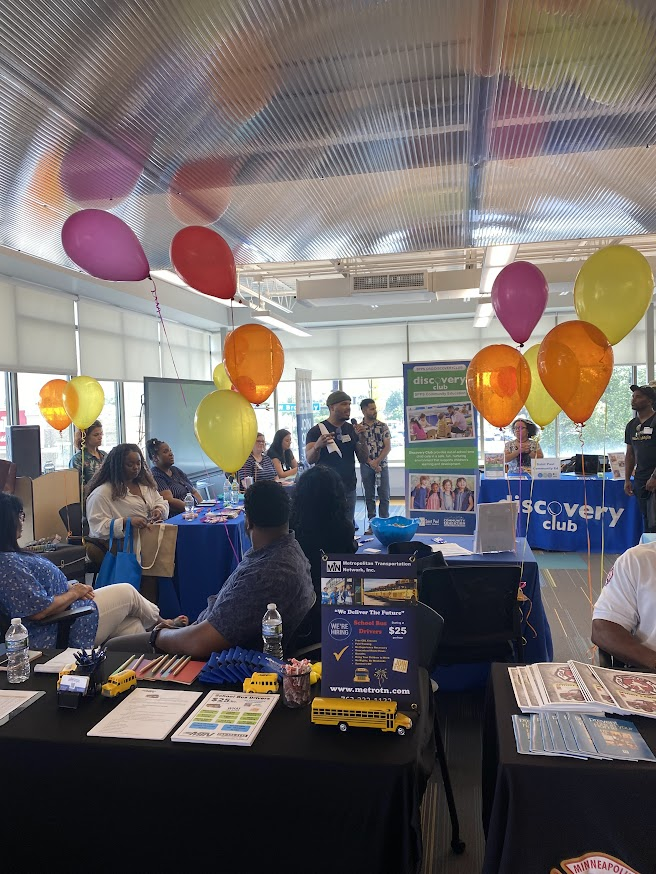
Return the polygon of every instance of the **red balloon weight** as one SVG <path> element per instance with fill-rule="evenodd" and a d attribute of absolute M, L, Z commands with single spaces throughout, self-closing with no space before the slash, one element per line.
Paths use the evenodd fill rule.
<path fill-rule="evenodd" d="M 236 291 L 237 284 L 236 269 L 232 251 L 224 239 L 212 229 L 199 226 L 189 226 L 179 231 L 172 240 L 170 250 L 171 261 L 178 275 L 191 287 L 207 295 L 223 299 L 232 299 Z"/>

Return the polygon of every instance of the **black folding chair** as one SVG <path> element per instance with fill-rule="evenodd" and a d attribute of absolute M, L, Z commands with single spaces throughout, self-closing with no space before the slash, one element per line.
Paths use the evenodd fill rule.
<path fill-rule="evenodd" d="M 438 665 L 438 653 L 444 626 L 444 618 L 424 603 L 418 603 L 416 608 L 418 612 L 418 640 L 419 648 L 418 657 L 419 665 L 427 670 L 431 674 Z M 437 689 L 437 684 L 431 679 L 433 694 L 434 731 L 436 742 L 436 752 L 440 767 L 452 828 L 451 847 L 456 854 L 461 854 L 465 848 L 465 843 L 460 839 L 459 823 L 442 735 L 437 712 L 437 704 L 434 694 Z"/>
<path fill-rule="evenodd" d="M 85 572 L 92 574 L 92 584 L 94 584 L 101 565 L 107 550 L 107 542 L 94 538 L 89 538 L 89 529 L 87 521 L 82 516 L 80 503 L 71 503 L 59 509 L 60 518 L 69 533 L 68 543 L 72 545 L 85 545 L 86 563 Z"/>
<path fill-rule="evenodd" d="M 521 571 L 519 565 L 485 564 L 453 565 L 425 570 L 420 578 L 419 599 L 444 617 L 445 627 L 438 653 L 438 665 L 481 662 L 522 662 L 524 657 L 521 624 L 521 608 L 518 599 Z"/>
<path fill-rule="evenodd" d="M 76 608 L 70 608 L 53 614 L 42 620 L 34 620 L 37 624 L 44 625 L 53 623 L 57 623 L 57 629 L 56 648 L 61 649 L 66 649 L 69 645 L 68 641 L 71 628 L 74 621 L 80 617 L 92 613 L 94 608 L 90 604 L 80 606 Z M 11 619 L 5 611 L 0 609 L 0 634 L 4 641 L 4 636 L 11 623 Z"/>

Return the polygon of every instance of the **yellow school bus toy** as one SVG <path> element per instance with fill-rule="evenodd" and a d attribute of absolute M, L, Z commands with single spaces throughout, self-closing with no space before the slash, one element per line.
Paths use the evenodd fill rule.
<path fill-rule="evenodd" d="M 399 735 L 403 735 L 412 728 L 412 720 L 404 714 L 397 712 L 397 701 L 367 700 L 362 700 L 315 697 L 311 707 L 311 720 L 314 724 L 337 725 L 343 733 L 350 727 L 378 728 L 384 732 L 395 732 Z"/>
<path fill-rule="evenodd" d="M 102 685 L 101 690 L 102 695 L 108 697 L 114 697 L 128 691 L 137 686 L 137 678 L 134 670 L 125 670 L 112 675 L 108 678 L 107 682 Z"/>
<path fill-rule="evenodd" d="M 245 678 L 243 682 L 243 692 L 265 694 L 274 694 L 279 692 L 279 679 L 277 674 L 273 672 L 269 673 L 263 672 L 254 672 L 251 677 Z"/>

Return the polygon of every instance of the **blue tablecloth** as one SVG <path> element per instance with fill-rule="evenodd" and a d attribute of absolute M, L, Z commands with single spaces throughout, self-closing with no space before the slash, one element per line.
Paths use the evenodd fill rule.
<path fill-rule="evenodd" d="M 523 591 L 529 602 L 524 602 L 522 628 L 525 640 L 524 657 L 527 663 L 553 661 L 553 648 L 551 632 L 541 598 L 540 578 L 537 562 L 525 538 L 518 538 L 516 552 L 508 552 L 477 554 L 466 556 L 446 556 L 447 564 L 471 564 L 512 563 L 523 564 L 523 580 L 526 584 Z M 448 691 L 461 690 L 485 685 L 488 679 L 490 664 L 477 663 L 469 665 L 456 665 L 438 668 L 433 675 L 441 690 Z M 448 539 L 467 549 L 473 550 L 474 536 L 459 536 Z M 385 551 L 387 550 L 377 539 L 362 546 L 360 552 L 367 546 Z M 425 541 L 432 546 L 436 545 L 432 536 L 418 536 L 413 539 Z"/>
<path fill-rule="evenodd" d="M 240 561 L 243 553 L 250 547 L 250 542 L 245 533 L 243 512 L 237 519 L 210 524 L 202 521 L 208 508 L 202 508 L 197 519 L 191 521 L 184 519 L 182 514 L 169 519 L 169 523 L 178 525 L 176 551 L 175 574 L 171 581 L 160 580 L 159 604 L 162 615 L 169 617 L 184 614 L 193 622 L 206 607 L 208 597 L 218 592 L 225 581 Z"/>
<path fill-rule="evenodd" d="M 486 479 L 483 475 L 480 482 L 479 503 L 488 503 L 510 499 L 519 500 L 521 508 L 518 521 L 518 536 L 527 537 L 530 547 L 547 550 L 570 552 L 587 552 L 587 531 L 590 535 L 591 552 L 601 552 L 603 526 L 604 552 L 620 554 L 639 542 L 643 528 L 637 500 L 624 494 L 624 481 L 564 474 L 557 480 L 533 480 L 529 477 L 511 477 L 507 479 Z"/>

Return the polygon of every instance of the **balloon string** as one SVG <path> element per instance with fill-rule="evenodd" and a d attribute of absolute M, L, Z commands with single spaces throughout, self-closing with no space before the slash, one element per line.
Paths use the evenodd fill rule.
<path fill-rule="evenodd" d="M 84 519 L 84 468 L 86 439 L 86 429 L 80 429 L 81 437 L 81 441 L 80 446 L 81 450 L 80 493 L 80 500 L 81 520 Z M 81 533 L 82 543 L 86 548 L 86 542 L 84 532 L 84 525 L 82 521 L 82 529 Z"/>
<path fill-rule="evenodd" d="M 606 477 L 606 447 L 607 433 L 608 411 L 608 404 L 605 404 L 604 427 L 603 455 L 602 472 L 602 503 L 601 518 L 602 522 L 601 531 L 601 544 L 600 567 L 600 587 L 599 591 L 600 595 L 604 584 L 604 565 L 605 543 L 605 499 Z"/>
<path fill-rule="evenodd" d="M 584 509 L 586 533 L 587 545 L 587 563 L 588 593 L 591 612 L 593 608 L 592 574 L 591 563 L 591 539 L 590 535 L 588 505 L 585 466 L 584 443 L 584 438 L 583 433 L 584 423 L 576 423 L 575 430 L 579 439 L 581 451 L 582 465 L 584 500 Z"/>
<path fill-rule="evenodd" d="M 165 323 L 162 315 L 160 303 L 158 298 L 156 284 L 151 275 L 150 279 L 153 285 L 151 292 L 154 298 L 157 314 L 161 323 L 168 348 L 175 373 L 185 406 L 186 408 L 188 406 L 183 387 L 174 358 Z"/>

